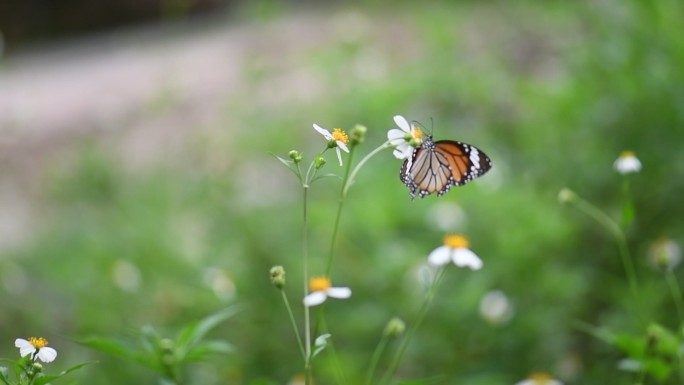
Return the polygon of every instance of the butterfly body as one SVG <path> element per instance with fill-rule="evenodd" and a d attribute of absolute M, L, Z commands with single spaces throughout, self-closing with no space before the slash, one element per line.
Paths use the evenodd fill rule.
<path fill-rule="evenodd" d="M 408 187 L 411 200 L 418 194 L 421 198 L 433 193 L 441 196 L 448 192 L 452 186 L 461 186 L 486 173 L 493 166 L 490 158 L 483 152 L 474 146 L 462 142 L 447 140 L 433 141 L 432 136 L 427 136 L 420 147 L 414 149 L 412 156 L 405 160 L 400 172 L 400 179 Z"/>

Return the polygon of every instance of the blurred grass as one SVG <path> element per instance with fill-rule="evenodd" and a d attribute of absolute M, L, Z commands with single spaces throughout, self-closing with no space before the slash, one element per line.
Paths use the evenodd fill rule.
<path fill-rule="evenodd" d="M 2 341 L 33 333 L 52 337 L 65 367 L 82 357 L 101 360 L 79 380 L 90 384 L 150 382 L 150 376 L 132 365 L 76 347 L 69 339 L 88 334 L 119 334 L 145 324 L 173 328 L 204 316 L 232 302 L 242 302 L 248 309 L 215 333 L 236 345 L 237 355 L 195 370 L 214 373 L 204 383 L 283 383 L 301 370 L 294 339 L 277 294 L 268 283 L 268 268 L 282 263 L 288 271 L 288 293 L 296 305 L 300 296 L 301 206 L 296 180 L 268 153 L 285 154 L 294 147 L 311 157 L 322 143 L 310 124 L 348 128 L 359 122 L 370 127 L 365 152 L 382 142 L 396 113 L 421 121 L 438 139 L 451 138 L 475 144 L 493 157 L 494 170 L 483 179 L 441 197 L 412 201 L 398 178 L 399 164 L 388 152 L 372 160 L 352 188 L 342 220 L 333 281 L 354 288 L 353 299 L 325 308 L 344 366 L 361 375 L 385 322 L 395 315 L 410 320 L 421 299 L 415 274 L 428 252 L 439 244 L 444 233 L 434 222 L 435 205 L 446 202 L 459 205 L 466 221 L 450 230 L 466 233 L 486 265 L 482 272 L 450 271 L 426 322 L 408 352 L 401 373 L 411 379 L 443 374 L 446 383 L 511 384 L 535 370 L 551 371 L 568 383 L 614 383 L 630 378 L 614 369 L 619 353 L 574 327 L 577 321 L 638 332 L 645 326 L 633 316 L 627 283 L 611 237 L 584 215 L 556 202 L 559 189 L 567 186 L 619 218 L 622 179 L 610 167 L 621 150 L 635 150 L 645 168 L 631 180 L 638 215 L 628 234 L 646 304 L 639 308 L 642 316 L 674 327 L 677 323 L 662 277 L 647 266 L 645 255 L 649 243 L 664 234 L 681 240 L 684 103 L 684 49 L 682 4 L 673 0 L 645 3 L 635 1 L 478 3 L 376 4 L 368 14 L 352 13 L 341 32 L 303 57 L 289 57 L 287 63 L 313 79 L 319 94 L 311 99 L 264 96 L 280 68 L 256 62 L 244 72 L 254 84 L 235 100 L 225 100 L 225 119 L 192 137 L 173 160 L 146 170 L 128 170 L 104 144 L 85 139 L 77 158 L 67 166 L 56 166 L 46 175 L 42 221 L 30 243 L 0 259 L 3 281 L 0 320 Z M 311 194 L 311 248 L 313 257 L 326 255 L 337 200 L 338 182 L 331 178 L 316 185 Z M 493 288 L 505 291 L 517 310 L 510 323 L 494 327 L 478 318 L 479 299 Z M 120 277 L 113 279 L 123 260 L 133 266 Z M 322 374 L 332 372 L 325 359 L 318 364 Z M 327 171 L 338 169 L 330 157 Z"/>

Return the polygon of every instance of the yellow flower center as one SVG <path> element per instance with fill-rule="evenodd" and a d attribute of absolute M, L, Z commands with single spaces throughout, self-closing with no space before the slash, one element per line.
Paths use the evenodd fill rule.
<path fill-rule="evenodd" d="M 629 158 L 633 158 L 635 157 L 635 153 L 632 151 L 624 151 L 620 154 L 620 158 L 623 159 Z"/>
<path fill-rule="evenodd" d="M 338 128 L 334 128 L 332 133 L 333 139 L 336 141 L 342 142 L 342 143 L 346 144 L 350 141 L 346 133 L 342 130 Z"/>
<path fill-rule="evenodd" d="M 40 337 L 36 338 L 37 337 L 30 337 L 27 341 L 37 349 L 40 349 L 48 345 L 48 341 L 44 338 Z"/>
<path fill-rule="evenodd" d="M 445 245 L 451 248 L 468 248 L 469 244 L 468 240 L 463 236 L 454 234 L 450 235 L 447 235 L 444 239 L 444 245 Z"/>
<path fill-rule="evenodd" d="M 544 385 L 552 383 L 553 377 L 546 373 L 532 373 L 529 377 L 530 380 L 536 385 Z"/>
<path fill-rule="evenodd" d="M 328 277 L 322 276 L 320 277 L 315 277 L 310 279 L 309 284 L 310 290 L 313 292 L 320 291 L 324 291 L 330 288 L 331 287 L 331 283 Z"/>
<path fill-rule="evenodd" d="M 413 136 L 417 141 L 421 141 L 422 143 L 423 134 L 421 129 L 417 127 L 413 127 Z"/>

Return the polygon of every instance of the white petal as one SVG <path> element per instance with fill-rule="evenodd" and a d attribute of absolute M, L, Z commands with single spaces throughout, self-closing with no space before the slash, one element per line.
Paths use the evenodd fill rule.
<path fill-rule="evenodd" d="M 327 295 L 333 298 L 343 299 L 348 298 L 350 297 L 352 293 L 350 288 L 346 287 L 332 287 L 327 290 Z"/>
<path fill-rule="evenodd" d="M 340 141 L 336 141 L 337 146 L 343 150 L 344 151 L 348 153 L 349 153 L 349 150 L 345 143 L 344 143 Z"/>
<path fill-rule="evenodd" d="M 39 349 L 37 357 L 44 362 L 47 363 L 54 361 L 57 355 L 57 353 L 55 349 L 48 347 L 44 347 L 40 349 Z"/>
<path fill-rule="evenodd" d="M 626 157 L 621 157 L 617 159 L 614 163 L 614 167 L 619 173 L 624 174 L 639 172 L 641 169 L 641 163 L 638 158 L 631 156 Z"/>
<path fill-rule="evenodd" d="M 407 159 L 411 157 L 412 157 L 414 151 L 413 147 L 407 144 L 403 144 L 398 146 L 397 146 L 393 152 L 393 155 L 398 159 Z"/>
<path fill-rule="evenodd" d="M 402 116 L 401 115 L 397 115 L 393 117 L 394 121 L 400 129 L 407 133 L 411 132 L 411 127 L 407 120 Z"/>
<path fill-rule="evenodd" d="M 322 303 L 326 300 L 327 296 L 325 292 L 321 291 L 315 291 L 317 292 L 313 292 L 308 295 L 304 297 L 303 302 L 305 306 L 309 307 L 318 305 Z"/>
<path fill-rule="evenodd" d="M 479 257 L 475 253 L 470 250 L 466 248 L 458 248 L 453 250 L 452 259 L 455 264 L 460 267 L 468 267 L 474 270 L 479 270 L 483 265 L 483 263 Z"/>
<path fill-rule="evenodd" d="M 431 252 L 428 257 L 428 262 L 432 265 L 439 266 L 443 266 L 451 260 L 452 249 L 446 246 L 440 246 Z"/>
<path fill-rule="evenodd" d="M 327 130 L 321 127 L 314 123 L 313 126 L 313 128 L 326 138 L 328 140 L 332 139 L 333 137 L 331 133 Z"/>
<path fill-rule="evenodd" d="M 400 143 L 405 143 L 405 137 L 407 133 L 399 129 L 395 128 L 389 130 L 387 134 L 388 140 L 390 140 L 390 144 L 395 145 L 402 144 Z"/>
<path fill-rule="evenodd" d="M 24 339 L 19 338 L 15 340 L 15 347 L 19 348 L 20 350 L 20 355 L 21 357 L 25 357 L 27 355 L 34 353 L 36 349 L 35 348 L 30 342 Z"/>
<path fill-rule="evenodd" d="M 339 147 L 335 149 L 336 151 L 337 156 L 339 161 L 340 166 L 344 165 L 343 164 L 341 154 L 340 148 Z"/>
<path fill-rule="evenodd" d="M 516 383 L 515 385 L 535 385 L 536 382 L 532 380 L 528 379 L 524 380 L 523 380 Z"/>

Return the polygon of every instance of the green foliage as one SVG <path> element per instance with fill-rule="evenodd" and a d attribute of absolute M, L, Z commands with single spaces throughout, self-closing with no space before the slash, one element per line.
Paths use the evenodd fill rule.
<path fill-rule="evenodd" d="M 221 311 L 189 324 L 182 328 L 175 339 L 164 338 L 151 326 L 142 327 L 135 343 L 117 340 L 106 337 L 92 337 L 80 342 L 84 345 L 103 352 L 138 363 L 154 371 L 160 376 L 161 383 L 176 384 L 187 383 L 183 374 L 185 366 L 190 363 L 206 360 L 209 355 L 218 354 L 229 354 L 234 352 L 232 345 L 222 340 L 215 340 L 203 341 L 207 334 L 213 329 L 233 316 L 238 312 L 238 307 L 232 306 Z"/>
<path fill-rule="evenodd" d="M 84 367 L 96 363 L 94 362 L 86 362 L 75 365 L 55 375 L 51 375 L 45 374 L 42 365 L 32 360 L 28 355 L 20 360 L 14 361 L 0 358 L 0 362 L 4 362 L 10 364 L 14 369 L 13 375 L 10 374 L 9 368 L 5 367 L 0 367 L 0 381 L 5 385 L 44 385 L 55 381 L 70 373 L 78 370 Z"/>
<path fill-rule="evenodd" d="M 175 382 L 174 375 L 202 384 L 283 384 L 303 372 L 295 339 L 277 291 L 268 283 L 268 268 L 279 264 L 288 269 L 288 285 L 282 289 L 292 299 L 294 314 L 301 314 L 301 201 L 296 180 L 270 154 L 278 154 L 288 167 L 292 148 L 309 161 L 322 143 L 310 124 L 349 128 L 359 123 L 369 127 L 359 155 L 385 140 L 392 116 L 399 113 L 423 123 L 439 139 L 453 139 L 475 144 L 491 156 L 495 168 L 484 178 L 445 195 L 410 202 L 398 175 L 401 164 L 386 151 L 368 161 L 349 190 L 339 228 L 333 279 L 354 289 L 354 296 L 342 306 L 325 308 L 336 354 L 348 372 L 348 384 L 362 383 L 383 327 L 392 316 L 411 321 L 424 295 L 416 278 L 419 267 L 448 231 L 466 232 L 485 267 L 476 274 L 454 273 L 446 276 L 424 323 L 408 347 L 396 380 L 402 383 L 512 384 L 534 371 L 549 371 L 568 384 L 632 383 L 642 379 L 663 384 L 682 383 L 679 328 L 684 320 L 673 310 L 673 296 L 662 273 L 649 265 L 648 247 L 661 236 L 683 241 L 684 154 L 681 150 L 684 122 L 684 14 L 681 1 L 480 2 L 374 3 L 371 9 L 320 10 L 320 38 L 270 62 L 268 52 L 245 54 L 241 76 L 247 83 L 237 97 L 218 100 L 226 113 L 201 127 L 186 127 L 182 148 L 150 167 L 130 167 L 127 157 L 90 138 L 70 162 L 53 164 L 43 179 L 39 222 L 26 246 L 4 252 L 0 262 L 1 341 L 11 341 L 26 329 L 71 336 L 102 335 L 84 343 L 95 351 L 60 341 L 60 361 L 97 360 L 99 364 L 82 371 L 79 383 L 151 383 L 151 373 Z M 311 193 L 310 251 L 320 261 L 327 254 L 340 188 L 338 178 L 322 178 Z M 573 189 L 619 227 L 635 271 L 638 292 L 635 300 L 614 236 L 582 213 L 557 203 L 557 194 L 564 186 Z M 515 311 L 511 320 L 500 324 L 485 322 L 477 312 L 481 298 L 491 290 L 505 291 Z M 643 163 L 643 172 L 629 176 L 629 191 L 610 165 L 622 150 L 634 150 Z M 261 27 L 290 16 L 285 3 L 265 1 L 248 10 Z M 316 357 L 317 384 L 335 383 L 332 343 Z M 238 300 L 246 306 L 225 328 L 223 316 L 203 317 Z M 342 173 L 332 152 L 326 152 L 325 172 Z M 144 119 L 174 118 L 174 108 L 162 108 Z M 616 368 L 625 358 L 639 363 L 636 374 Z M 187 325 L 170 340 L 163 337 L 172 325 Z M 108 337 L 139 329 L 134 341 Z M 291 66 L 298 68 L 295 86 L 284 80 Z M 312 271 L 325 271 L 325 262 L 312 261 Z M 671 282 L 682 281 L 681 270 L 672 270 Z M 222 341 L 204 340 L 210 328 Z M 235 351 L 228 361 L 220 354 Z"/>

